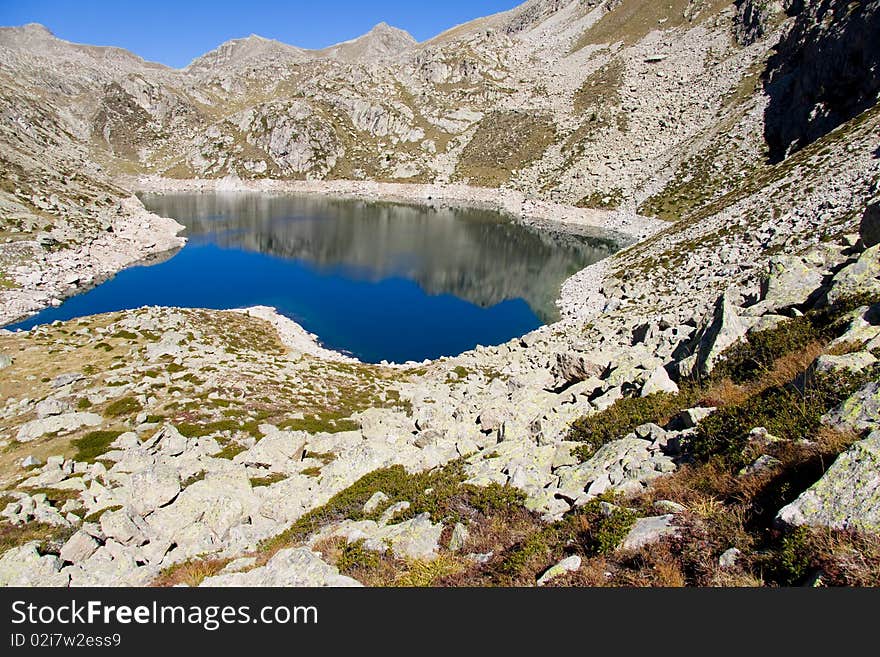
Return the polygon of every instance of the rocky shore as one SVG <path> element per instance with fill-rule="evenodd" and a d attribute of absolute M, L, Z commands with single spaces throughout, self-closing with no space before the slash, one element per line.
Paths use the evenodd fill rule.
<path fill-rule="evenodd" d="M 185 238 L 177 235 L 185 228 L 172 219 L 160 217 L 147 211 L 135 196 L 121 200 L 114 209 L 103 214 L 98 221 L 100 232 L 88 231 L 74 235 L 55 236 L 52 232 L 36 236 L 35 240 L 17 240 L 0 245 L 0 260 L 18 263 L 4 268 L 6 277 L 12 285 L 0 290 L 0 325 L 23 319 L 49 306 L 60 305 L 62 300 L 95 286 L 127 267 L 167 256 L 185 245 Z"/>

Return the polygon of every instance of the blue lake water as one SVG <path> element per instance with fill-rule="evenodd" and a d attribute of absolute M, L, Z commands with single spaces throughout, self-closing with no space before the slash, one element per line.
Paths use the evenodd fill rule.
<path fill-rule="evenodd" d="M 224 194 L 143 195 L 142 200 L 151 211 L 174 218 L 187 228 L 188 245 L 168 259 L 156 264 L 132 267 L 94 288 L 8 328 L 26 328 L 56 320 L 151 305 L 224 309 L 261 305 L 273 306 L 319 337 L 321 344 L 356 356 L 366 362 L 419 360 L 460 353 L 477 345 L 499 344 L 558 318 L 555 303 L 561 283 L 574 272 L 611 254 L 618 246 L 612 238 L 555 233 L 526 226 L 498 213 L 485 210 L 405 205 L 309 196 Z"/>

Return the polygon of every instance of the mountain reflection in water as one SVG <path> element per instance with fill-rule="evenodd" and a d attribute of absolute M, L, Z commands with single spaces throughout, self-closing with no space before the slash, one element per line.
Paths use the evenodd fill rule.
<path fill-rule="evenodd" d="M 611 254 L 618 246 L 612 238 L 578 236 L 528 227 L 494 211 L 413 205 L 311 196 L 288 196 L 245 193 L 143 195 L 144 204 L 155 213 L 172 217 L 185 226 L 189 244 L 164 262 L 126 269 L 110 280 L 10 328 L 28 328 L 36 324 L 149 305 L 222 309 L 270 305 L 318 336 L 324 346 L 353 354 L 365 362 L 421 360 L 456 354 L 479 345 L 499 344 L 558 318 L 555 302 L 562 282 L 574 272 Z"/>

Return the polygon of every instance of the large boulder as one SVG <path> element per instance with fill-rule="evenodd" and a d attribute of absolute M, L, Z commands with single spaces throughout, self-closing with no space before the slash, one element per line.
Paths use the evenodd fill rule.
<path fill-rule="evenodd" d="M 606 369 L 605 365 L 597 363 L 588 356 L 582 353 L 570 351 L 556 354 L 556 362 L 551 370 L 554 380 L 554 386 L 559 387 L 596 377 L 601 377 Z"/>
<path fill-rule="evenodd" d="M 773 313 L 792 307 L 804 305 L 821 286 L 823 279 L 822 272 L 808 265 L 804 258 L 798 256 L 782 255 L 773 257 L 769 264 L 769 272 L 763 284 L 763 300 L 749 309 L 749 314 L 760 314 Z"/>
<path fill-rule="evenodd" d="M 712 316 L 698 335 L 696 341 L 696 347 L 691 357 L 685 359 L 686 367 L 682 374 L 689 373 L 707 375 L 713 370 L 724 350 L 743 339 L 747 333 L 748 325 L 739 316 L 732 300 L 732 293 L 728 291 L 719 297 L 715 304 Z"/>
<path fill-rule="evenodd" d="M 47 434 L 53 433 L 74 431 L 83 427 L 92 427 L 100 425 L 104 420 L 101 416 L 93 413 L 81 412 L 73 412 L 37 419 L 26 423 L 21 426 L 16 436 L 17 442 L 29 442 L 37 439 Z"/>
<path fill-rule="evenodd" d="M 78 563 L 87 559 L 94 554 L 100 545 L 95 538 L 83 531 L 77 531 L 64 545 L 60 551 L 60 556 L 63 561 L 73 563 Z"/>
<path fill-rule="evenodd" d="M 854 431 L 859 433 L 880 428 L 880 383 L 872 382 L 867 384 L 823 417 L 823 422 L 837 429 Z"/>
<path fill-rule="evenodd" d="M 674 517 L 671 513 L 666 515 L 642 518 L 638 519 L 625 537 L 620 546 L 624 550 L 636 550 L 647 545 L 657 542 L 666 536 L 675 535 L 678 531 L 673 522 Z"/>
<path fill-rule="evenodd" d="M 180 492 L 180 476 L 177 470 L 167 465 L 155 465 L 133 475 L 130 480 L 128 490 L 129 503 L 134 512 L 141 516 L 145 516 L 175 499 Z"/>
<path fill-rule="evenodd" d="M 357 580 L 341 575 L 337 568 L 324 562 L 319 554 L 307 548 L 299 547 L 280 551 L 264 565 L 244 573 L 230 573 L 207 578 L 201 583 L 201 587 L 357 587 L 362 585 Z"/>
<path fill-rule="evenodd" d="M 70 580 L 66 575 L 59 573 L 62 563 L 60 558 L 50 555 L 41 555 L 38 550 L 40 541 L 32 541 L 6 551 L 0 558 L 0 587 L 66 586 Z"/>
<path fill-rule="evenodd" d="M 784 524 L 798 526 L 804 525 L 828 527 L 838 529 L 856 529 L 869 532 L 880 532 L 880 431 L 874 431 L 865 439 L 858 442 L 840 456 L 820 479 L 793 502 L 780 510 L 777 516 L 778 521 Z"/>
<path fill-rule="evenodd" d="M 827 303 L 834 303 L 843 298 L 860 294 L 873 294 L 880 295 L 880 243 L 865 250 L 859 257 L 857 261 L 845 267 L 834 276 L 827 294 Z"/>
<path fill-rule="evenodd" d="M 672 381 L 664 367 L 661 366 L 654 369 L 648 377 L 643 386 L 640 395 L 642 397 L 646 397 L 653 394 L 660 393 L 678 393 L 680 388 Z"/>

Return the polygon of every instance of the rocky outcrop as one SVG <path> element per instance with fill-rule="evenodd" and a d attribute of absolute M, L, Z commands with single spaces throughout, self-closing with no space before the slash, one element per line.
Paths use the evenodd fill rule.
<path fill-rule="evenodd" d="M 875 431 L 866 438 L 858 442 L 838 458 L 821 479 L 798 497 L 795 501 L 781 509 L 776 518 L 782 523 L 795 526 L 807 525 L 828 527 L 841 530 L 854 529 L 869 532 L 880 532 L 880 451 L 880 431 Z"/>
<path fill-rule="evenodd" d="M 765 137 L 770 149 L 771 159 L 777 161 L 802 148 L 877 102 L 880 91 L 880 44 L 875 36 L 880 32 L 880 2 L 873 0 L 853 4 L 845 0 L 823 0 L 815 2 L 788 0 L 788 12 L 797 16 L 793 26 L 776 48 L 776 53 L 767 64 L 764 88 L 770 99 L 765 114 Z"/>
<path fill-rule="evenodd" d="M 781 11 L 781 6 L 774 0 L 737 0 L 736 5 L 736 15 L 734 23 L 734 35 L 739 44 L 746 46 L 751 45 L 760 39 L 766 34 L 768 21 L 777 12 Z"/>

